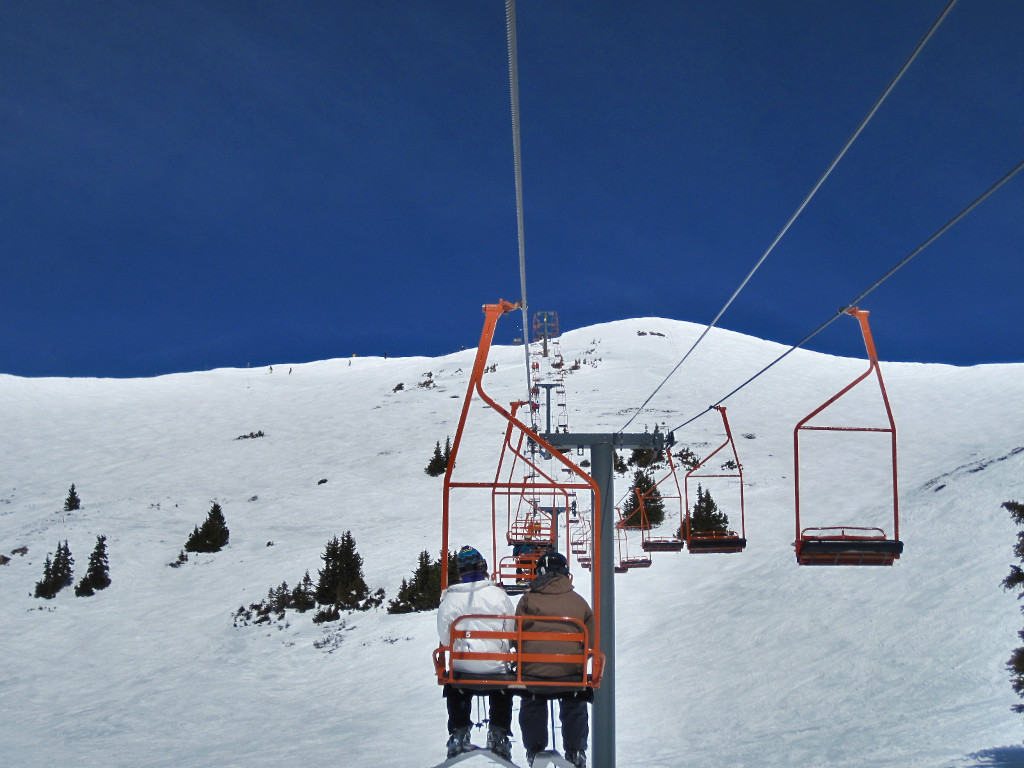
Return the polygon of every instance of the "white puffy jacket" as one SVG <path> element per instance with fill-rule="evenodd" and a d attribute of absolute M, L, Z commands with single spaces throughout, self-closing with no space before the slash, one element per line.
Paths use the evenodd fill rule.
<path fill-rule="evenodd" d="M 451 641 L 450 634 L 452 623 L 461 616 L 475 614 L 513 616 L 515 611 L 506 592 L 489 580 L 480 581 L 460 583 L 449 586 L 442 595 L 437 617 L 437 627 L 440 640 L 443 645 L 449 645 Z M 500 661 L 480 660 L 454 660 L 453 667 L 454 671 L 477 675 L 502 674 L 509 672 L 508 664 Z M 467 652 L 509 653 L 509 642 L 492 639 L 470 638 L 458 641 L 452 651 Z M 459 629 L 511 631 L 515 628 L 515 620 L 475 619 L 460 622 Z"/>

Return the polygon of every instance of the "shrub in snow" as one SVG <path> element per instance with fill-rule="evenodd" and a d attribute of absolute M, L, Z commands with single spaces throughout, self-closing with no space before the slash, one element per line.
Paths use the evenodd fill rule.
<path fill-rule="evenodd" d="M 286 581 L 278 587 L 269 589 L 266 598 L 258 603 L 251 603 L 248 607 L 242 606 L 234 613 L 234 627 L 267 623 L 284 620 L 287 609 L 293 609 L 302 614 L 315 606 L 313 583 L 307 570 L 303 578 L 296 587 L 290 590 Z"/>
<path fill-rule="evenodd" d="M 188 562 L 188 556 L 184 550 L 185 549 L 181 549 L 175 561 L 168 564 L 171 568 L 177 568 L 184 564 L 184 563 Z"/>
<path fill-rule="evenodd" d="M 688 447 L 684 447 L 676 454 L 676 458 L 682 466 L 689 470 L 697 466 L 701 460 L 699 456 Z"/>

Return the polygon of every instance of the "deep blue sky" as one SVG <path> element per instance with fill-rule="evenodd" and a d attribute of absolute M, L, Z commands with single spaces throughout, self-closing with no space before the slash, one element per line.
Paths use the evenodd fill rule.
<path fill-rule="evenodd" d="M 0 372 L 22 375 L 129 376 L 362 355 L 436 355 L 477 344 L 483 303 L 520 298 L 504 14 L 502 0 L 410 0 L 287 2 L 41 0 L 0 3 Z M 557 311 L 564 330 L 625 317 L 658 316 L 709 323 L 803 199 L 947 3 L 943 0 L 620 1 L 520 0 L 517 5 L 528 294 L 531 310 Z M 882 275 L 1024 157 L 1024 2 L 961 0 L 831 178 L 718 325 L 788 344 L 795 343 Z M 968 364 L 1023 360 L 1024 172 L 865 301 L 882 359 Z M 854 356 L 864 351 L 853 320 L 836 323 L 809 347 Z M 518 314 L 498 330 L 501 343 L 520 335 Z"/>

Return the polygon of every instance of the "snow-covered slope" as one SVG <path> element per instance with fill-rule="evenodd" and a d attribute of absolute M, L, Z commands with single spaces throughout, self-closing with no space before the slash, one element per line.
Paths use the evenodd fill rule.
<path fill-rule="evenodd" d="M 326 541 L 350 529 L 363 557 L 366 580 L 392 597 L 422 551 L 440 547 L 441 481 L 422 472 L 436 441 L 453 436 L 474 351 L 439 358 L 347 359 L 263 370 L 219 370 L 141 380 L 0 379 L 0 553 L 29 548 L 0 569 L 1 755 L 6 765 L 153 766 L 263 766 L 332 764 L 412 768 L 432 765 L 444 757 L 445 712 L 429 659 L 436 640 L 433 614 L 359 613 L 316 627 L 309 613 L 269 627 L 233 627 L 233 610 L 317 570 Z M 792 431 L 795 422 L 863 370 L 866 363 L 798 351 L 726 402 L 746 479 L 748 551 L 738 555 L 656 554 L 653 568 L 616 577 L 618 765 L 625 766 L 1024 766 L 1020 720 L 1004 666 L 1022 622 L 1014 597 L 998 586 L 1013 561 L 1014 526 L 1001 503 L 1024 496 L 1024 364 L 974 367 L 882 363 L 899 431 L 902 559 L 892 568 L 799 568 L 793 557 Z M 561 352 L 582 365 L 566 379 L 573 431 L 619 431 L 702 330 L 687 323 L 651 318 L 600 325 L 563 334 Z M 778 345 L 716 329 L 629 428 L 676 426 L 714 402 L 783 351 Z M 884 465 L 861 446 L 814 446 L 805 453 L 830 515 L 877 517 L 885 502 Z M 49 602 L 31 597 L 46 555 L 67 539 L 81 577 L 97 534 L 106 534 L 113 585 L 92 598 L 76 598 L 69 588 Z M 222 505 L 231 533 L 228 549 L 168 568 L 214 499 Z M 497 347 L 486 387 L 501 402 L 521 397 L 524 381 L 522 348 Z M 679 442 L 703 453 L 721 437 L 714 413 L 677 432 Z M 491 472 L 495 454 L 481 450 L 462 453 L 459 470 Z M 455 533 L 460 540 L 486 547 L 484 518 Z M 84 509 L 64 514 L 62 502 L 74 482 Z M 845 415 L 857 419 L 875 418 L 870 396 Z M 264 438 L 235 439 L 262 429 Z"/>

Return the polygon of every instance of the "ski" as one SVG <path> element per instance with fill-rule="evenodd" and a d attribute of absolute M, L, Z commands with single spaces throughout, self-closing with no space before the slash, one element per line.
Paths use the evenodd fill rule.
<path fill-rule="evenodd" d="M 574 768 L 573 764 L 556 751 L 547 750 L 536 753 L 532 768 Z"/>
<path fill-rule="evenodd" d="M 478 747 L 473 747 L 472 749 L 450 758 L 433 767 L 436 768 L 448 768 L 470 759 L 479 757 L 488 759 L 492 764 L 502 766 L 506 768 L 520 768 L 518 765 L 508 760 L 503 759 L 490 750 Z M 571 764 L 565 763 L 561 764 L 572 768 Z"/>

